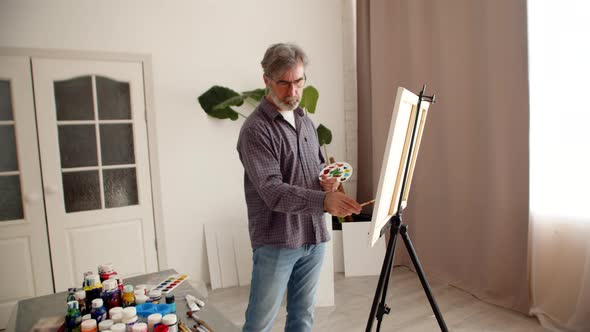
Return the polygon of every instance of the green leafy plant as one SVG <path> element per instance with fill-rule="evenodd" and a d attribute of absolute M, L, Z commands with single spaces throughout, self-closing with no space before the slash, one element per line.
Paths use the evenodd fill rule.
<path fill-rule="evenodd" d="M 240 117 L 247 118 L 247 116 L 239 112 L 237 108 L 247 103 L 255 108 L 266 94 L 266 89 L 256 89 L 239 93 L 229 88 L 215 85 L 198 97 L 198 101 L 204 111 L 210 116 L 219 119 L 229 119 L 235 122 Z M 315 114 L 317 104 L 319 97 L 319 91 L 314 87 L 310 85 L 303 90 L 300 106 L 308 113 Z M 320 146 L 323 146 L 327 161 L 328 157 L 326 145 L 330 144 L 332 140 L 332 133 L 328 128 L 321 124 L 316 128 Z"/>

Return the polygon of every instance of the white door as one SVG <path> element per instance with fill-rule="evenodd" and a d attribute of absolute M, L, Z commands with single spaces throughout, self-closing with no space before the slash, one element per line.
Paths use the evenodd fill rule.
<path fill-rule="evenodd" d="M 122 278 L 157 271 L 157 262 L 146 125 L 142 63 L 135 62 L 91 61 L 32 58 L 40 152 L 54 280 L 56 291 L 62 291 L 74 286 L 81 286 L 84 271 L 96 271 L 99 264 L 111 262 Z"/>
<path fill-rule="evenodd" d="M 44 209 L 35 120 L 35 115 L 29 57 L 20 57 L 0 56 L 0 329 L 5 328 L 9 316 L 16 301 L 25 298 L 53 293 L 53 282 L 51 272 L 45 214 Z"/>

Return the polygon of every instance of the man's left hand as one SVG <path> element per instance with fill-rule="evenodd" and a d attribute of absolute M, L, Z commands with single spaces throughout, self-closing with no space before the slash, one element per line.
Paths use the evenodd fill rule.
<path fill-rule="evenodd" d="M 340 184 L 337 179 L 338 178 L 330 178 L 328 179 L 326 175 L 322 175 L 322 179 L 320 180 L 320 184 L 322 188 L 323 191 L 328 192 L 336 192 Z"/>

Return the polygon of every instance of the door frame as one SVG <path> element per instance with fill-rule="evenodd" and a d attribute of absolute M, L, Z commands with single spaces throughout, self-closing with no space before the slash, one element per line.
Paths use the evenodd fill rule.
<path fill-rule="evenodd" d="M 143 74 L 144 91 L 148 148 L 150 167 L 150 174 L 155 234 L 158 270 L 168 269 L 167 254 L 163 221 L 160 173 L 157 144 L 158 142 L 156 129 L 152 66 L 152 56 L 148 54 L 121 53 L 98 51 L 85 51 L 29 48 L 0 47 L 0 55 L 52 58 L 66 60 L 92 60 L 103 61 L 134 62 L 142 64 Z"/>

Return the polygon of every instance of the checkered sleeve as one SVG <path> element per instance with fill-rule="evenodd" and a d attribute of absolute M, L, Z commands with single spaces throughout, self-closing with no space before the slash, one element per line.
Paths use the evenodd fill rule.
<path fill-rule="evenodd" d="M 283 182 L 280 166 L 278 158 L 278 153 L 274 151 L 272 139 L 254 128 L 248 128 L 242 135 L 238 148 L 240 158 L 245 170 L 246 174 L 269 209 L 278 212 L 296 214 L 320 214 L 324 212 L 323 203 L 326 193 L 321 191 L 308 189 L 293 185 Z"/>

